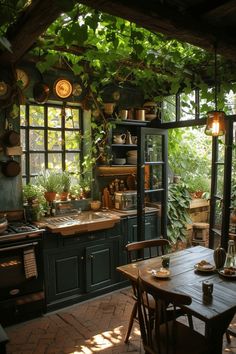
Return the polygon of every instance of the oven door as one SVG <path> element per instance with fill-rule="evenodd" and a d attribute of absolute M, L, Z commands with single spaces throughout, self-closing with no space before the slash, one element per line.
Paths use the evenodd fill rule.
<path fill-rule="evenodd" d="M 14 243 L 10 242 L 0 247 L 0 301 L 31 293 L 42 290 L 43 286 L 42 273 L 41 254 L 40 250 L 41 244 L 40 240 L 33 240 L 32 242 L 24 241 Z"/>

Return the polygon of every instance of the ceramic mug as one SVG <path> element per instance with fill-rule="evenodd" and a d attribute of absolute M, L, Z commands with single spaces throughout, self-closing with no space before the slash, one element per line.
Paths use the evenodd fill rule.
<path fill-rule="evenodd" d="M 209 281 L 205 280 L 207 281 L 203 281 L 202 284 L 202 291 L 205 296 L 212 296 L 213 290 L 213 283 Z"/>
<path fill-rule="evenodd" d="M 123 120 L 128 118 L 128 110 L 124 110 L 126 109 L 122 110 L 119 112 L 119 118 L 123 119 Z"/>

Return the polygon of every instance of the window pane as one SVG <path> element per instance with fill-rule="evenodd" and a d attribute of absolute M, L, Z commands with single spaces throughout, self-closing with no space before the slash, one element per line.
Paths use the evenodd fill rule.
<path fill-rule="evenodd" d="M 188 120 L 195 119 L 195 106 L 196 108 L 195 99 L 195 91 L 189 94 L 181 94 L 180 97 L 180 120 Z"/>
<path fill-rule="evenodd" d="M 66 156 L 66 170 L 70 172 L 75 173 L 80 172 L 80 154 L 72 153 L 67 153 Z"/>
<path fill-rule="evenodd" d="M 215 109 L 214 97 L 214 93 L 212 89 L 212 87 L 205 92 L 201 91 L 199 93 L 199 103 L 200 117 L 202 118 L 206 118 L 206 114 L 207 112 Z"/>
<path fill-rule="evenodd" d="M 21 145 L 24 152 L 26 148 L 25 139 L 25 129 L 21 129 L 20 131 L 21 143 Z"/>
<path fill-rule="evenodd" d="M 44 150 L 44 131 L 40 130 L 30 130 L 29 135 L 29 146 L 30 150 L 36 151 L 37 150 Z"/>
<path fill-rule="evenodd" d="M 65 127 L 68 128 L 79 129 L 79 111 L 78 109 L 74 109 L 66 108 L 65 113 L 66 113 L 65 120 Z"/>
<path fill-rule="evenodd" d="M 30 153 L 30 175 L 33 175 L 38 174 L 42 171 L 45 170 L 45 161 L 44 154 L 42 153 Z"/>
<path fill-rule="evenodd" d="M 62 168 L 62 156 L 61 154 L 57 154 L 49 153 L 48 156 L 48 168 L 51 169 L 57 169 L 61 170 Z"/>
<path fill-rule="evenodd" d="M 32 126 L 44 126 L 44 107 L 42 106 L 30 106 L 29 111 L 29 125 Z"/>
<path fill-rule="evenodd" d="M 62 114 L 61 116 L 62 110 L 62 108 L 48 107 L 48 127 L 51 128 L 61 128 Z"/>
<path fill-rule="evenodd" d="M 65 149 L 68 150 L 77 150 L 79 149 L 78 138 L 79 140 L 78 132 L 70 131 L 66 131 L 65 134 Z"/>
<path fill-rule="evenodd" d="M 176 96 L 174 95 L 166 97 L 165 97 L 162 104 L 162 122 L 172 122 L 176 121 Z"/>
<path fill-rule="evenodd" d="M 26 122 L 25 109 L 26 107 L 23 105 L 21 105 L 20 108 L 20 125 L 25 126 L 26 126 Z"/>
<path fill-rule="evenodd" d="M 217 196 L 218 196 L 222 197 L 223 195 L 224 179 L 224 165 L 217 165 L 217 193 L 216 191 Z"/>
<path fill-rule="evenodd" d="M 26 170 L 25 163 L 26 163 L 25 154 L 21 155 L 21 169 L 22 175 L 25 175 L 26 174 Z"/>
<path fill-rule="evenodd" d="M 50 131 L 49 129 L 48 134 L 48 150 L 61 150 L 62 148 L 62 142 L 61 131 Z"/>

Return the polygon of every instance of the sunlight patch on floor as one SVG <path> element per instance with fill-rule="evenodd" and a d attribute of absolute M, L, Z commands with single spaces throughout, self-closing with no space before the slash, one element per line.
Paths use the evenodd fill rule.
<path fill-rule="evenodd" d="M 121 330 L 124 326 L 120 326 L 115 328 L 111 331 L 106 331 L 102 333 L 98 334 L 97 334 L 90 339 L 85 341 L 85 343 L 81 346 L 80 351 L 76 350 L 76 351 L 69 354 L 87 354 L 98 353 L 102 351 L 117 345 L 121 343 L 122 339 L 122 334 Z"/>

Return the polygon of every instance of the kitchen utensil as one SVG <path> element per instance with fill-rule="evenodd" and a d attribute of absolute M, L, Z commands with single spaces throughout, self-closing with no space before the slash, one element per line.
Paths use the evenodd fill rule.
<path fill-rule="evenodd" d="M 135 112 L 135 119 L 138 120 L 144 121 L 145 119 L 145 110 L 143 109 L 136 109 Z"/>
<path fill-rule="evenodd" d="M 12 158 L 7 161 L 1 162 L 2 168 L 2 173 L 7 177 L 15 177 L 20 173 L 21 169 L 19 162 L 16 161 Z"/>
<path fill-rule="evenodd" d="M 115 158 L 114 160 L 114 164 L 119 165 L 124 165 L 126 163 L 126 159 L 124 158 Z"/>
<path fill-rule="evenodd" d="M 132 140 L 131 133 L 128 131 L 127 130 L 126 137 L 126 144 L 132 144 Z"/>
<path fill-rule="evenodd" d="M 36 82 L 33 88 L 33 94 L 34 100 L 38 103 L 45 103 L 48 99 L 50 92 L 49 86 L 42 82 Z"/>
<path fill-rule="evenodd" d="M 0 234 L 1 234 L 6 230 L 8 226 L 8 222 L 6 218 L 5 217 L 1 217 L 0 220 Z"/>
<path fill-rule="evenodd" d="M 113 138 L 113 142 L 116 144 L 124 144 L 126 141 L 126 134 L 124 133 L 122 134 L 114 135 Z"/>
<path fill-rule="evenodd" d="M 124 110 L 126 109 L 122 110 L 119 112 L 119 118 L 124 120 L 128 118 L 128 110 Z"/>

